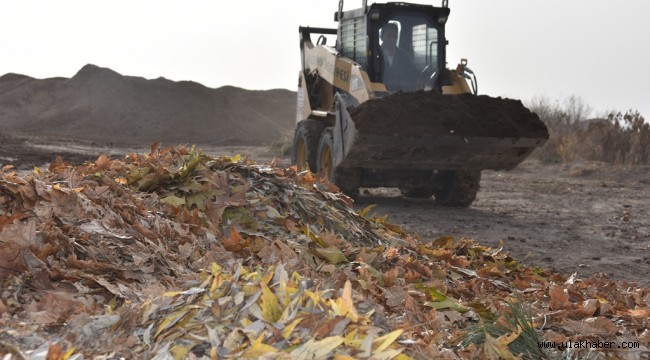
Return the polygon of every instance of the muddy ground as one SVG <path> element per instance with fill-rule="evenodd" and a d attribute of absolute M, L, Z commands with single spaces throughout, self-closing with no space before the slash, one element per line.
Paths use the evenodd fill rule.
<path fill-rule="evenodd" d="M 424 242 L 445 235 L 472 238 L 485 245 L 499 248 L 503 243 L 503 249 L 525 264 L 568 274 L 577 272 L 580 277 L 600 273 L 615 279 L 636 281 L 641 286 L 650 286 L 650 173 L 648 168 L 619 168 L 596 163 L 579 163 L 567 165 L 545 165 L 529 160 L 510 172 L 484 171 L 478 197 L 471 207 L 464 209 L 441 207 L 432 200 L 418 200 L 401 198 L 395 189 L 376 189 L 364 190 L 354 206 L 359 209 L 375 203 L 374 213 L 388 216 L 391 222 L 419 235 Z M 11 163 L 24 170 L 52 161 L 58 153 L 67 161 L 78 163 L 95 158 L 101 153 L 118 156 L 133 151 L 147 151 L 144 147 L 118 148 L 105 145 L 38 138 L 26 139 L 0 135 L 0 164 Z M 268 162 L 275 156 L 270 147 L 217 147 L 201 146 L 205 152 L 214 155 L 239 153 L 259 162 Z M 288 165 L 288 159 L 280 157 L 279 165 Z"/>

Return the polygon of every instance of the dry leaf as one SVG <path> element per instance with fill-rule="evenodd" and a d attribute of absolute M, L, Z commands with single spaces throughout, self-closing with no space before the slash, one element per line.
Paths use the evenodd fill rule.
<path fill-rule="evenodd" d="M 245 246 L 244 246 L 242 237 L 236 229 L 234 225 L 231 225 L 230 237 L 226 238 L 223 238 L 222 242 L 226 250 L 233 252 L 239 252 L 243 250 Z"/>
<path fill-rule="evenodd" d="M 549 307 L 553 310 L 559 310 L 571 308 L 572 304 L 569 301 L 569 297 L 564 288 L 554 285 L 549 288 L 549 294 L 550 300 Z"/>

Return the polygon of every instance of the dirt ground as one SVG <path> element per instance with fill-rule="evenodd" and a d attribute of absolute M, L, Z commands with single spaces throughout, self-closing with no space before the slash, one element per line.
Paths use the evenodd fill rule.
<path fill-rule="evenodd" d="M 650 169 L 644 168 L 627 169 L 610 167 L 595 163 L 582 163 L 567 165 L 543 165 L 529 159 L 512 172 L 483 172 L 481 187 L 476 200 L 471 207 L 464 209 L 441 207 L 432 200 L 416 200 L 402 198 L 395 189 L 364 189 L 354 208 L 361 209 L 372 204 L 378 204 L 373 210 L 376 215 L 388 215 L 390 222 L 402 226 L 405 230 L 418 234 L 424 242 L 444 235 L 472 238 L 485 245 L 497 248 L 501 246 L 515 258 L 525 264 L 568 274 L 577 272 L 580 277 L 600 273 L 615 279 L 636 281 L 641 286 L 650 286 Z M 36 138 L 26 139 L 12 137 L 0 134 L 0 164 L 13 163 L 18 169 L 29 170 L 35 165 L 42 166 L 59 154 L 67 161 L 78 163 L 96 158 L 101 153 L 118 156 L 133 151 L 144 152 L 145 148 L 116 148 L 90 143 L 63 142 L 50 139 Z M 275 156 L 269 147 L 201 147 L 203 151 L 212 155 L 242 154 L 258 162 L 268 162 Z M 288 159 L 279 157 L 279 165 L 288 165 Z"/>
<path fill-rule="evenodd" d="M 616 169 L 596 164 L 576 164 L 572 166 L 547 166 L 528 160 L 511 172 L 484 171 L 477 198 L 470 208 L 461 209 L 438 206 L 432 201 L 415 200 L 399 197 L 396 190 L 375 191 L 357 201 L 356 206 L 361 207 L 377 202 L 376 213 L 387 215 L 392 222 L 419 234 L 424 241 L 443 235 L 472 238 L 485 245 L 497 248 L 501 246 L 516 259 L 529 266 L 540 267 L 567 274 L 577 273 L 581 277 L 601 273 L 613 278 L 636 281 L 643 286 L 650 286 L 650 174 L 647 169 Z M 378 196 L 389 194 L 393 197 Z"/>

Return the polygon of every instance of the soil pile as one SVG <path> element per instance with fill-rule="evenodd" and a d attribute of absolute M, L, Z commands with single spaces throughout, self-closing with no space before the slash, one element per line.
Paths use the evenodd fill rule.
<path fill-rule="evenodd" d="M 356 127 L 361 133 L 376 134 L 391 134 L 395 133 L 406 136 L 439 135 L 450 135 L 488 137 L 527 138 L 548 138 L 547 128 L 537 115 L 526 108 L 517 100 L 490 97 L 485 95 L 475 96 L 470 94 L 452 95 L 443 95 L 434 91 L 430 92 L 419 91 L 410 93 L 397 93 L 362 104 L 351 111 Z"/>
<path fill-rule="evenodd" d="M 167 144 L 244 145 L 264 145 L 283 140 L 293 130 L 295 114 L 295 93 L 287 90 L 250 91 L 230 86 L 212 89 L 194 82 L 186 81 L 175 82 L 162 78 L 148 80 L 140 77 L 124 76 L 112 70 L 87 64 L 72 78 L 51 78 L 42 80 L 11 73 L 0 77 L 0 131 L 21 135 L 55 137 L 61 140 L 69 139 L 116 145 L 141 145 L 160 141 Z"/>

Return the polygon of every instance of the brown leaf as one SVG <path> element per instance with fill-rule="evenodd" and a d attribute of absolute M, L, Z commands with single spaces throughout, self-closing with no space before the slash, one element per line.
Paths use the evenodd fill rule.
<path fill-rule="evenodd" d="M 95 266 L 93 261 L 92 260 L 88 260 L 86 261 L 77 259 L 77 258 L 76 254 L 71 254 L 66 260 L 66 266 L 74 268 L 82 269 L 94 269 Z"/>
<path fill-rule="evenodd" d="M 552 310 L 559 310 L 571 308 L 572 304 L 569 301 L 569 295 L 565 291 L 565 289 L 556 285 L 554 285 L 549 288 L 549 295 L 550 299 L 549 306 Z"/>
<path fill-rule="evenodd" d="M 382 278 L 383 276 L 384 283 L 386 287 L 390 287 L 394 285 L 397 278 L 399 274 L 399 270 L 398 268 L 394 268 L 392 269 L 387 271 L 383 273 Z"/>
<path fill-rule="evenodd" d="M 646 319 L 650 318 L 650 309 L 646 308 L 638 308 L 636 309 L 632 309 L 628 310 L 628 314 L 633 317 L 636 318 L 642 319 Z"/>
<path fill-rule="evenodd" d="M 101 154 L 95 162 L 96 171 L 97 170 L 105 170 L 109 168 L 111 164 L 111 161 L 109 157 L 103 154 Z"/>
<path fill-rule="evenodd" d="M 530 279 L 526 279 L 522 277 L 518 276 L 517 275 L 514 281 L 514 284 L 517 288 L 519 290 L 523 290 L 527 289 L 531 287 L 531 281 Z"/>
<path fill-rule="evenodd" d="M 4 279 L 9 276 L 18 274 L 22 273 L 27 270 L 27 267 L 20 255 L 20 251 L 18 245 L 14 243 L 9 243 L 5 244 L 0 242 L 0 264 L 3 264 L 0 268 L 0 279 Z"/>
<path fill-rule="evenodd" d="M 576 310 L 576 312 L 585 317 L 590 317 L 594 315 L 599 308 L 599 304 L 598 300 L 594 299 L 588 299 L 579 304 Z"/>
<path fill-rule="evenodd" d="M 404 277 L 407 283 L 414 283 L 420 279 L 421 279 L 421 275 L 409 269 L 405 272 L 405 273 Z"/>
<path fill-rule="evenodd" d="M 639 341 L 645 345 L 646 346 L 650 345 L 650 329 L 645 329 L 639 336 Z"/>
<path fill-rule="evenodd" d="M 407 294 L 403 287 L 399 286 L 393 286 L 385 289 L 386 304 L 388 307 L 395 308 L 402 306 L 407 295 Z"/>
<path fill-rule="evenodd" d="M 342 248 L 349 243 L 342 239 L 338 236 L 332 231 L 324 230 L 326 231 L 322 231 L 319 235 L 320 237 L 327 246 L 332 246 Z"/>
<path fill-rule="evenodd" d="M 46 360 L 61 360 L 64 358 L 65 352 L 62 346 L 58 343 L 53 343 L 55 344 L 50 345 L 46 356 Z"/>
<path fill-rule="evenodd" d="M 84 303 L 74 297 L 73 294 L 55 291 L 49 291 L 37 302 L 30 304 L 27 308 L 33 321 L 38 324 L 43 325 L 48 325 L 55 324 L 60 325 L 66 322 L 72 316 L 88 310 Z"/>
<path fill-rule="evenodd" d="M 295 222 L 289 219 L 284 219 L 282 222 L 287 230 L 291 233 L 294 234 L 301 233 L 301 231 L 298 227 Z"/>
<path fill-rule="evenodd" d="M 588 336 L 600 336 L 604 338 L 610 338 L 616 335 L 618 328 L 613 321 L 600 315 L 599 317 L 594 317 L 581 321 L 569 321 L 562 327 L 566 330 L 572 331 L 574 334 L 587 337 Z"/>
<path fill-rule="evenodd" d="M 243 250 L 245 246 L 244 246 L 242 237 L 236 229 L 234 225 L 231 225 L 231 230 L 229 238 L 224 237 L 222 242 L 226 250 L 233 252 L 239 252 Z"/>
<path fill-rule="evenodd" d="M 3 300 L 0 299 L 0 318 L 5 312 L 9 311 L 8 310 L 6 306 L 3 301 Z"/>
<path fill-rule="evenodd" d="M 20 221 L 24 219 L 29 217 L 29 215 L 23 212 L 18 212 L 16 213 L 15 213 L 10 216 L 0 215 L 0 231 L 6 225 L 14 223 L 16 221 Z"/>
<path fill-rule="evenodd" d="M 319 325 L 313 333 L 314 333 L 316 339 L 321 339 L 329 336 L 340 335 L 340 333 L 332 333 L 336 329 L 340 322 L 345 321 L 343 322 L 347 324 L 351 321 L 344 316 L 336 316 L 335 318 L 327 321 Z"/>

